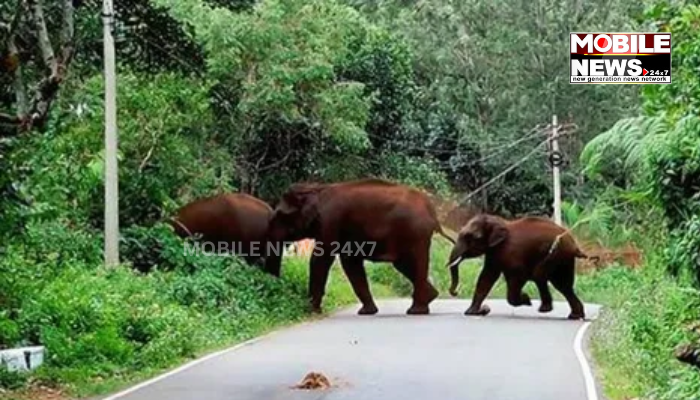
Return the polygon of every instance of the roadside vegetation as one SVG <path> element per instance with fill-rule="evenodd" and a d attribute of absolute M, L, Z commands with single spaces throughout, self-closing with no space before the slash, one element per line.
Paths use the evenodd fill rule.
<path fill-rule="evenodd" d="M 0 396 L 16 398 L 51 389 L 67 397 L 105 393 L 153 375 L 196 356 L 311 317 L 306 310 L 307 263 L 305 258 L 286 257 L 280 281 L 232 258 L 189 255 L 164 221 L 180 206 L 197 198 L 226 191 L 248 192 L 273 204 L 290 183 L 306 180 L 331 181 L 373 176 L 421 187 L 446 203 L 455 205 L 547 139 L 534 128 L 548 124 L 553 114 L 577 130 L 563 138 L 565 220 L 589 252 L 638 250 L 641 262 L 613 258 L 598 269 L 586 266 L 577 279 L 581 299 L 606 306 L 593 331 L 593 350 L 606 391 L 611 400 L 644 399 L 672 400 L 700 398 L 700 373 L 673 357 L 677 345 L 700 343 L 690 324 L 700 321 L 700 75 L 700 7 L 692 1 L 532 1 L 264 0 L 131 0 L 117 2 L 118 117 L 120 140 L 120 208 L 122 267 L 107 271 L 102 264 L 103 123 L 104 119 L 100 1 L 42 2 L 47 34 L 61 65 L 46 65 L 46 43 L 37 40 L 36 6 L 30 10 L 25 0 L 0 3 L 0 348 L 43 344 L 49 353 L 44 366 L 30 374 L 0 372 Z M 569 85 L 567 60 L 561 57 L 571 31 L 669 31 L 673 33 L 673 85 Z M 471 198 L 463 210 L 479 209 L 509 217 L 551 214 L 551 173 L 543 151 Z M 389 266 L 370 265 L 375 297 L 409 295 L 409 283 Z M 328 312 L 356 300 L 340 269 L 335 267 L 323 306 Z M 431 278 L 445 295 L 450 282 L 445 264 L 450 245 L 436 237 L 433 248 Z M 469 297 L 479 270 L 478 261 L 462 266 L 462 297 Z M 500 281 L 491 296 L 505 295 Z"/>

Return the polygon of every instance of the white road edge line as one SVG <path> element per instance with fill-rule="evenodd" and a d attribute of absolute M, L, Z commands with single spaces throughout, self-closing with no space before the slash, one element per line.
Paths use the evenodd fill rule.
<path fill-rule="evenodd" d="M 269 338 L 291 327 L 292 326 L 283 326 L 278 329 L 263 335 L 240 343 L 231 347 L 212 353 L 191 361 L 179 367 L 117 393 L 100 400 L 116 400 L 135 392 L 141 389 L 161 381 L 210 360 L 218 357 L 238 350 L 244 347 L 249 346 L 261 341 Z M 299 327 L 306 326 L 318 321 L 315 319 L 309 319 L 293 325 L 295 327 Z M 342 308 L 331 315 L 342 312 Z"/>
<path fill-rule="evenodd" d="M 590 321 L 586 321 L 579 329 L 574 340 L 574 351 L 580 365 L 584 378 L 588 400 L 599 400 L 594 378 L 589 364 L 583 351 L 583 339 L 587 330 L 591 323 Z"/>
<path fill-rule="evenodd" d="M 226 349 L 215 352 L 189 362 L 175 369 L 124 390 L 103 399 L 104 400 L 116 400 L 132 393 L 182 372 L 202 363 L 223 355 L 240 349 L 241 348 L 254 344 L 277 333 L 276 330 L 265 335 L 245 341 Z"/>
<path fill-rule="evenodd" d="M 265 335 L 245 341 L 231 347 L 205 356 L 194 360 L 166 373 L 160 375 L 122 391 L 107 397 L 101 400 L 116 400 L 177 374 L 210 360 L 253 344 L 275 335 L 278 331 L 274 331 Z M 599 400 L 592 372 L 582 349 L 583 338 L 591 322 L 587 320 L 579 329 L 575 338 L 573 348 L 583 373 L 587 394 L 588 400 Z M 306 321 L 297 325 L 304 326 L 314 321 Z"/>

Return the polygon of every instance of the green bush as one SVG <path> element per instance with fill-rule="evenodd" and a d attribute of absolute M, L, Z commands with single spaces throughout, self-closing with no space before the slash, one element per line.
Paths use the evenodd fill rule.
<path fill-rule="evenodd" d="M 675 275 L 688 276 L 694 281 L 696 285 L 700 285 L 700 215 L 696 215 L 671 232 L 670 236 L 668 240 L 669 244 L 665 251 L 666 258 L 669 271 Z"/>
<path fill-rule="evenodd" d="M 700 58 L 696 55 L 700 54 L 700 26 L 697 22 L 700 17 L 700 7 L 695 0 L 681 0 L 672 2 L 660 0 L 650 2 L 644 15 L 645 19 L 662 32 L 671 32 L 673 36 L 672 68 L 673 74 L 673 85 L 645 85 L 643 89 L 643 105 L 647 114 L 666 114 L 674 121 L 688 115 L 697 115 L 700 111 L 700 80 L 697 72 L 700 67 Z"/>
<path fill-rule="evenodd" d="M 0 368 L 0 389 L 10 390 L 14 390 L 22 388 L 28 381 L 29 375 L 25 373 L 19 372 L 11 372 L 4 368 Z"/>
<path fill-rule="evenodd" d="M 686 328 L 688 324 L 698 319 L 697 310 L 700 305 L 700 295 L 686 283 L 680 283 L 666 275 L 662 259 L 654 256 L 643 270 L 633 270 L 623 267 L 606 269 L 579 280 L 579 289 L 583 298 L 594 298 L 605 304 L 601 316 L 593 326 L 593 350 L 608 397 L 616 400 L 634 397 L 672 400 L 698 398 L 700 394 L 696 371 L 678 362 L 673 356 L 676 346 L 687 341 L 691 337 Z"/>
<path fill-rule="evenodd" d="M 433 164 L 423 159 L 415 158 L 398 153 L 388 151 L 382 154 L 378 159 L 381 160 L 381 176 L 392 179 L 405 184 L 428 189 L 439 195 L 446 195 L 450 193 L 449 185 L 445 175 Z"/>
<path fill-rule="evenodd" d="M 651 149 L 650 153 L 652 173 L 650 178 L 654 196 L 658 199 L 658 203 L 664 210 L 670 228 L 673 229 L 692 216 L 700 214 L 700 118 L 696 116 L 690 116 L 679 120 L 663 139 Z"/>
<path fill-rule="evenodd" d="M 120 77 L 119 115 L 120 203 L 120 219 L 123 226 L 154 223 L 182 202 L 213 192 L 231 189 L 233 164 L 229 154 L 217 144 L 211 126 L 207 86 L 200 82 L 180 76 L 167 74 L 147 77 L 138 77 L 124 72 Z M 10 154 L 10 162 L 16 166 L 16 178 L 19 194 L 30 206 L 24 212 L 29 220 L 68 220 L 74 226 L 101 228 L 103 216 L 103 203 L 95 200 L 103 197 L 104 151 L 103 131 L 104 111 L 102 102 L 103 80 L 100 74 L 64 93 L 49 134 L 27 137 L 19 148 Z"/>
<path fill-rule="evenodd" d="M 130 365 L 139 366 L 164 366 L 180 357 L 191 356 L 195 348 L 201 345 L 196 327 L 202 323 L 191 311 L 160 299 L 157 277 L 138 277 L 127 269 L 120 269 L 90 273 L 83 268 L 68 268 L 54 280 L 49 283 L 24 306 L 19 321 L 25 337 L 34 338 L 48 348 L 47 366 L 59 368 L 78 368 L 88 365 L 97 372 L 107 372 Z M 153 360 L 155 346 L 158 356 Z"/>

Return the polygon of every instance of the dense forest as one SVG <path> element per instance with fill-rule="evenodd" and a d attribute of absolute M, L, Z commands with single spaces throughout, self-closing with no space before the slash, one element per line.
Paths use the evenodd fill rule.
<path fill-rule="evenodd" d="M 700 396 L 700 374 L 686 363 L 700 365 L 696 334 L 686 326 L 700 317 L 700 6 L 693 1 L 511 0 L 496 2 L 467 0 L 128 0 L 116 2 L 115 34 L 118 83 L 121 248 L 124 267 L 103 268 L 104 91 L 101 2 L 90 0 L 13 0 L 0 3 L 0 348 L 41 343 L 51 352 L 45 366 L 30 375 L 0 372 L 0 387 L 20 394 L 48 386 L 74 397 L 104 392 L 133 379 L 145 377 L 195 355 L 306 317 L 306 261 L 286 260 L 283 279 L 278 281 L 235 259 L 189 256 L 164 220 L 185 203 L 207 195 L 234 190 L 252 194 L 272 204 L 291 183 L 302 181 L 331 182 L 364 177 L 380 177 L 422 188 L 445 203 L 506 216 L 552 215 L 552 188 L 546 128 L 555 114 L 567 131 L 560 141 L 565 159 L 562 176 L 564 221 L 586 242 L 611 249 L 631 245 L 643 252 L 642 266 L 633 270 L 620 261 L 581 276 L 582 297 L 608 306 L 594 336 L 594 348 L 608 396 L 614 400 L 638 397 L 676 400 Z M 669 85 L 572 85 L 567 81 L 569 32 L 673 32 L 673 83 Z M 380 292 L 401 293 L 406 283 L 378 267 L 371 277 Z M 339 276 L 330 287 L 331 304 L 340 305 L 355 300 Z"/>

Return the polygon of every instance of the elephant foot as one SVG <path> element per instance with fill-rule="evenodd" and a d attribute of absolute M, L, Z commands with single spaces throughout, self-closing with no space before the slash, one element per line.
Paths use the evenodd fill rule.
<path fill-rule="evenodd" d="M 373 304 L 369 305 L 364 305 L 359 309 L 358 314 L 359 315 L 374 315 L 378 312 L 378 308 Z"/>
<path fill-rule="evenodd" d="M 439 291 L 431 285 L 430 284 L 428 295 L 428 304 L 429 304 L 437 298 L 438 298 L 439 294 Z"/>
<path fill-rule="evenodd" d="M 491 310 L 489 306 L 487 305 L 483 305 L 478 309 L 471 307 L 466 310 L 464 314 L 470 316 L 485 316 L 489 314 Z"/>
<path fill-rule="evenodd" d="M 528 294 L 524 293 L 521 294 L 520 302 L 520 306 L 532 306 L 532 303 L 530 298 Z"/>
<path fill-rule="evenodd" d="M 323 313 L 322 308 L 320 304 L 315 304 L 311 303 L 309 306 L 309 309 L 312 314 L 321 314 Z"/>
<path fill-rule="evenodd" d="M 553 307 L 551 303 L 542 303 L 539 308 L 538 311 L 541 313 L 548 313 L 552 311 L 553 309 Z"/>
<path fill-rule="evenodd" d="M 575 313 L 573 312 L 569 314 L 568 319 L 571 320 L 585 320 L 585 314 L 583 313 Z"/>
<path fill-rule="evenodd" d="M 429 307 L 426 305 L 417 305 L 413 304 L 407 311 L 407 315 L 425 315 L 429 314 Z"/>

